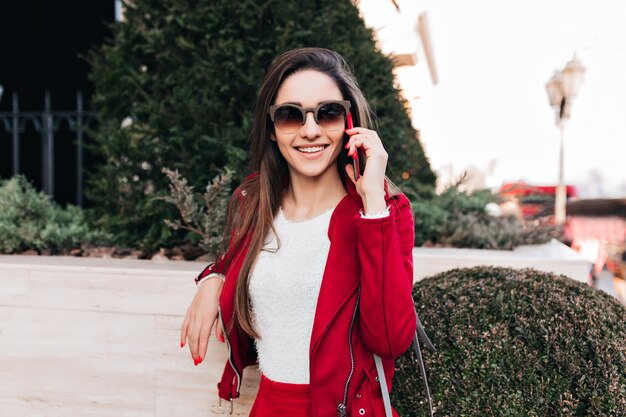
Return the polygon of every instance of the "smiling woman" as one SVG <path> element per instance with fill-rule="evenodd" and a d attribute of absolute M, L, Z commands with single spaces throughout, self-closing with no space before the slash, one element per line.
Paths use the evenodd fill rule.
<path fill-rule="evenodd" d="M 335 200 L 343 195 L 345 191 L 335 168 L 337 159 L 342 149 L 345 129 L 345 119 L 350 103 L 342 105 L 343 95 L 332 78 L 324 73 L 314 70 L 306 70 L 295 73 L 284 80 L 276 95 L 276 104 L 269 109 L 278 109 L 274 113 L 275 132 L 270 137 L 276 142 L 281 153 L 288 165 L 291 182 L 299 183 L 313 177 L 325 194 L 331 189 L 335 190 Z M 291 193 L 287 198 L 292 208 L 296 205 L 292 186 Z M 301 114 L 305 114 L 301 102 L 308 109 L 303 119 Z M 293 104 L 283 103 L 298 103 L 297 107 Z"/>
<path fill-rule="evenodd" d="M 181 328 L 181 347 L 187 342 L 196 366 L 206 353 L 210 329 L 219 318 L 215 336 L 228 344 L 230 357 L 218 387 L 220 398 L 230 401 L 239 396 L 243 368 L 257 361 L 263 375 L 251 417 L 286 415 L 298 417 L 363 415 L 386 416 L 373 354 L 383 357 L 384 373 L 389 387 L 393 376 L 394 360 L 408 348 L 415 331 L 416 319 L 411 296 L 412 280 L 413 219 L 409 202 L 385 176 L 388 156 L 377 133 L 371 129 L 372 112 L 343 58 L 334 51 L 320 48 L 303 48 L 282 53 L 272 64 L 260 88 L 250 140 L 252 174 L 237 188 L 230 202 L 224 248 L 216 263 L 210 265 L 195 279 L 199 286 Z M 363 172 L 357 181 L 352 170 L 353 155 L 359 157 Z M 347 120 L 352 117 L 357 128 L 347 128 Z"/>

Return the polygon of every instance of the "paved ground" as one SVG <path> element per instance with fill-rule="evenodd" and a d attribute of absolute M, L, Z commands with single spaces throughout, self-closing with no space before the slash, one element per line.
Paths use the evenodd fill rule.
<path fill-rule="evenodd" d="M 0 417 L 199 417 L 220 415 L 215 387 L 227 356 L 226 347 L 212 338 L 209 344 L 209 352 L 204 363 L 194 368 L 188 350 L 179 348 L 179 331 L 185 311 L 196 289 L 192 278 L 204 267 L 204 263 L 180 262 L 157 263 L 148 261 L 92 259 L 57 257 L 0 256 Z M 236 402 L 234 415 L 246 416 L 258 383 L 258 370 L 247 371 L 242 389 L 242 398 Z M 604 275 L 598 279 L 598 286 L 626 303 L 626 286 L 623 281 Z"/>
<path fill-rule="evenodd" d="M 195 292 L 193 277 L 204 267 L 204 263 L 172 262 L 159 264 L 149 261 L 113 260 L 51 257 L 0 256 L 0 417 L 156 417 L 211 416 L 224 414 L 218 408 L 216 384 L 226 359 L 226 347 L 213 338 L 209 343 L 209 359 L 195 368 L 188 350 L 179 348 L 179 333 L 184 313 Z M 242 399 L 237 401 L 234 415 L 245 416 L 256 391 L 258 372 L 247 372 L 242 391 Z"/>

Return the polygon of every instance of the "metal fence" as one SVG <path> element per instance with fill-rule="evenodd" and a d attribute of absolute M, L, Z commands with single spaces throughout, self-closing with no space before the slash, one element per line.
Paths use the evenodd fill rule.
<path fill-rule="evenodd" d="M 55 134 L 63 122 L 67 123 L 71 131 L 75 133 L 77 167 L 75 188 L 76 192 L 76 205 L 83 208 L 83 166 L 84 148 L 83 144 L 86 126 L 96 120 L 95 112 L 84 110 L 82 91 L 77 91 L 76 96 L 76 110 L 70 111 L 52 111 L 50 92 L 45 92 L 43 111 L 20 111 L 18 93 L 12 93 L 12 111 L 0 112 L 0 123 L 6 132 L 11 135 L 12 145 L 12 171 L 13 175 L 21 173 L 20 164 L 20 137 L 24 132 L 28 123 L 32 123 L 35 130 L 41 134 L 42 144 L 41 164 L 42 168 L 42 187 L 44 192 L 53 197 L 55 185 L 54 170 Z"/>

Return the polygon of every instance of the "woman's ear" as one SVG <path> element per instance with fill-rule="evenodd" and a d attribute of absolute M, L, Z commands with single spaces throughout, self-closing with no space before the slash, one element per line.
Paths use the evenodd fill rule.
<path fill-rule="evenodd" d="M 274 132 L 270 133 L 270 138 L 271 140 L 276 142 L 276 137 L 274 133 L 272 133 Z"/>
<path fill-rule="evenodd" d="M 351 181 L 356 185 L 356 181 L 354 178 L 354 169 L 352 165 L 353 164 L 346 164 L 345 167 L 346 173 Z"/>

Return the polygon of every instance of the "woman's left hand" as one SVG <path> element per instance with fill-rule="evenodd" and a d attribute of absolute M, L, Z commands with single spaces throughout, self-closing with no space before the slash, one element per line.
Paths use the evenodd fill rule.
<path fill-rule="evenodd" d="M 388 155 L 384 148 L 381 140 L 375 131 L 360 127 L 356 127 L 345 131 L 350 137 L 346 146 L 349 150 L 347 155 L 351 157 L 356 152 L 358 147 L 363 152 L 366 158 L 366 165 L 363 174 L 358 181 L 354 181 L 354 173 L 351 166 L 346 166 L 346 170 L 351 180 L 355 183 L 357 191 L 364 201 L 375 196 L 382 196 L 383 200 L 385 195 L 384 184 L 386 167 L 388 159 Z"/>

